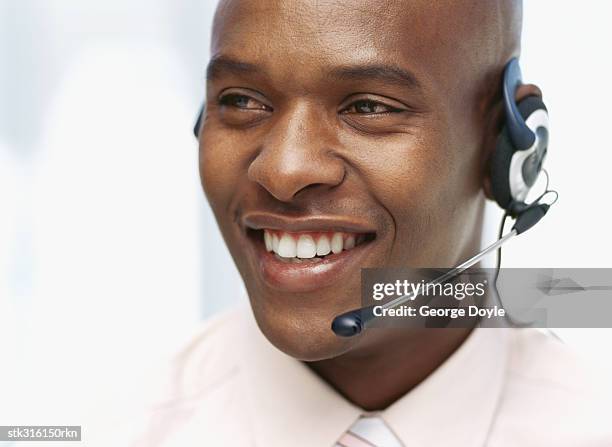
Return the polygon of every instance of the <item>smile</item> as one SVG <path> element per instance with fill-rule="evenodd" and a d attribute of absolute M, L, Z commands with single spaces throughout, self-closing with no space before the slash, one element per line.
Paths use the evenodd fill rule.
<path fill-rule="evenodd" d="M 350 277 L 354 279 L 360 277 L 360 270 L 372 249 L 376 234 L 370 227 L 343 219 L 338 220 L 323 218 L 291 219 L 268 216 L 251 216 L 246 219 L 246 234 L 249 241 L 251 258 L 256 269 L 265 283 L 270 287 L 289 292 L 306 292 L 315 290 L 345 281 Z"/>
<path fill-rule="evenodd" d="M 267 251 L 275 253 L 280 259 L 295 262 L 310 260 L 314 262 L 318 262 L 324 259 L 331 254 L 338 254 L 345 250 L 351 250 L 366 241 L 367 234 L 361 234 L 337 232 L 331 232 L 293 233 L 263 229 L 264 244 Z"/>

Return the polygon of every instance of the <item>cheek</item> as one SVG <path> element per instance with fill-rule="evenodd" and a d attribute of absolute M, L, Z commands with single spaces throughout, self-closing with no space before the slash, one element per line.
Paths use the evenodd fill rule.
<path fill-rule="evenodd" d="M 455 209 L 455 204 L 460 202 L 461 188 L 458 161 L 445 138 L 439 134 L 418 136 L 403 136 L 397 141 L 379 146 L 377 157 L 363 161 L 363 171 L 376 198 L 393 220 L 394 232 L 390 248 L 389 265 L 429 265 L 438 261 L 436 257 L 446 240 L 445 237 Z"/>
<path fill-rule="evenodd" d="M 199 150 L 199 169 L 201 182 L 207 198 L 218 220 L 222 218 L 221 211 L 227 209 L 239 180 L 242 174 L 240 168 L 239 151 L 235 150 L 237 146 L 233 144 L 231 140 L 226 138 L 215 138 L 214 133 L 203 129 L 201 136 Z"/>
<path fill-rule="evenodd" d="M 431 146 L 416 144 L 402 150 L 395 151 L 392 156 L 387 157 L 385 174 L 380 183 L 384 189 L 385 200 L 394 216 L 398 218 L 403 217 L 407 219 L 413 219 L 423 214 L 423 210 L 427 209 L 437 195 L 443 181 L 449 175 L 445 171 L 446 167 L 435 154 L 436 150 L 431 150 Z"/>
<path fill-rule="evenodd" d="M 240 230 L 235 221 L 236 217 L 234 204 L 239 196 L 238 191 L 243 191 L 243 184 L 246 179 L 246 169 L 243 170 L 245 153 L 235 149 L 242 147 L 238 143 L 225 136 L 221 137 L 222 133 L 207 131 L 202 129 L 199 150 L 199 168 L 201 183 L 205 194 L 217 222 L 218 227 L 239 271 L 244 275 L 248 270 L 246 266 L 246 258 L 236 255 L 242 253 L 243 249 L 240 245 L 238 235 Z"/>
<path fill-rule="evenodd" d="M 416 146 L 413 150 L 404 152 L 396 161 L 390 170 L 386 181 L 389 185 L 390 192 L 388 200 L 390 212 L 393 214 L 397 231 L 394 249 L 400 252 L 398 257 L 407 262 L 425 261 L 429 256 L 427 252 L 431 244 L 429 240 L 431 234 L 440 234 L 436 230 L 437 224 L 444 213 L 444 204 L 440 203 L 441 192 L 449 178 L 446 164 L 441 162 L 432 146 Z"/>

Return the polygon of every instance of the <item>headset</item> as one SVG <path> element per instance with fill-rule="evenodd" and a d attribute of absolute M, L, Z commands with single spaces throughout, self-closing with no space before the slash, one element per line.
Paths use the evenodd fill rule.
<path fill-rule="evenodd" d="M 539 222 L 558 198 L 558 192 L 548 190 L 548 175 L 542 168 L 547 152 L 549 137 L 548 111 L 540 96 L 528 96 L 517 104 L 515 98 L 517 89 L 522 85 L 522 76 L 518 59 L 513 57 L 504 68 L 502 90 L 505 121 L 497 140 L 490 161 L 491 192 L 494 200 L 505 211 L 497 241 L 467 260 L 430 282 L 427 286 L 446 282 L 469 268 L 491 252 L 498 250 L 498 260 L 494 283 L 496 284 L 501 260 L 501 246 L 513 237 L 526 231 Z M 361 333 L 368 323 L 376 318 L 373 305 L 346 312 L 334 318 L 331 328 L 336 335 L 350 337 Z M 541 172 L 546 174 L 546 191 L 530 203 L 525 202 L 529 193 L 536 182 Z M 415 294 L 408 294 L 394 299 L 380 306 L 385 309 L 393 308 L 415 298 Z M 503 229 L 508 215 L 516 220 L 510 232 L 504 236 Z M 543 202 L 543 197 L 549 193 L 555 193 L 555 199 L 551 204 Z"/>
<path fill-rule="evenodd" d="M 200 107 L 193 129 L 193 133 L 196 139 L 199 139 L 199 133 L 203 116 L 203 115 L 206 105 L 204 101 Z"/>
<path fill-rule="evenodd" d="M 548 110 L 539 96 L 529 96 L 517 104 L 514 99 L 516 91 L 522 83 L 521 70 L 517 59 L 513 58 L 505 67 L 503 82 L 503 101 L 505 116 L 505 123 L 497 139 L 497 143 L 490 162 L 490 173 L 492 194 L 498 205 L 512 217 L 516 217 L 530 206 L 525 203 L 526 198 L 542 170 L 542 166 L 547 153 L 549 134 Z"/>

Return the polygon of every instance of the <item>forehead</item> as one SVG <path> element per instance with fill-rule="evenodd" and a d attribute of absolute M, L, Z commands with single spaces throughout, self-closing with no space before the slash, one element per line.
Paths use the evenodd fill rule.
<path fill-rule="evenodd" d="M 221 0 L 215 19 L 212 43 L 212 54 L 230 55 L 234 58 L 257 63 L 298 83 L 302 74 L 305 80 L 324 67 L 371 63 L 386 63 L 403 66 L 416 74 L 423 84 L 449 84 L 462 78 L 474 65 L 474 55 L 487 53 L 486 47 L 490 43 L 486 36 L 491 19 L 486 7 L 480 8 L 483 0 L 225 0 Z M 491 5 L 493 0 L 484 0 Z"/>

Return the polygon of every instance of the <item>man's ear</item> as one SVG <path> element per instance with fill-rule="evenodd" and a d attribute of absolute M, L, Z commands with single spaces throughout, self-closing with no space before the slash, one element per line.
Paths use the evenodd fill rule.
<path fill-rule="evenodd" d="M 488 199 L 494 200 L 492 191 L 491 180 L 491 171 L 490 167 L 491 159 L 495 150 L 498 136 L 501 132 L 505 123 L 505 115 L 503 105 L 503 100 L 500 94 L 498 102 L 492 107 L 490 115 L 491 118 L 488 123 L 488 130 L 485 139 L 485 150 L 483 151 L 485 158 L 485 172 L 483 178 L 483 188 L 485 195 Z M 542 93 L 540 88 L 533 84 L 523 84 L 516 90 L 515 100 L 517 104 L 529 96 L 536 96 L 542 98 Z"/>

